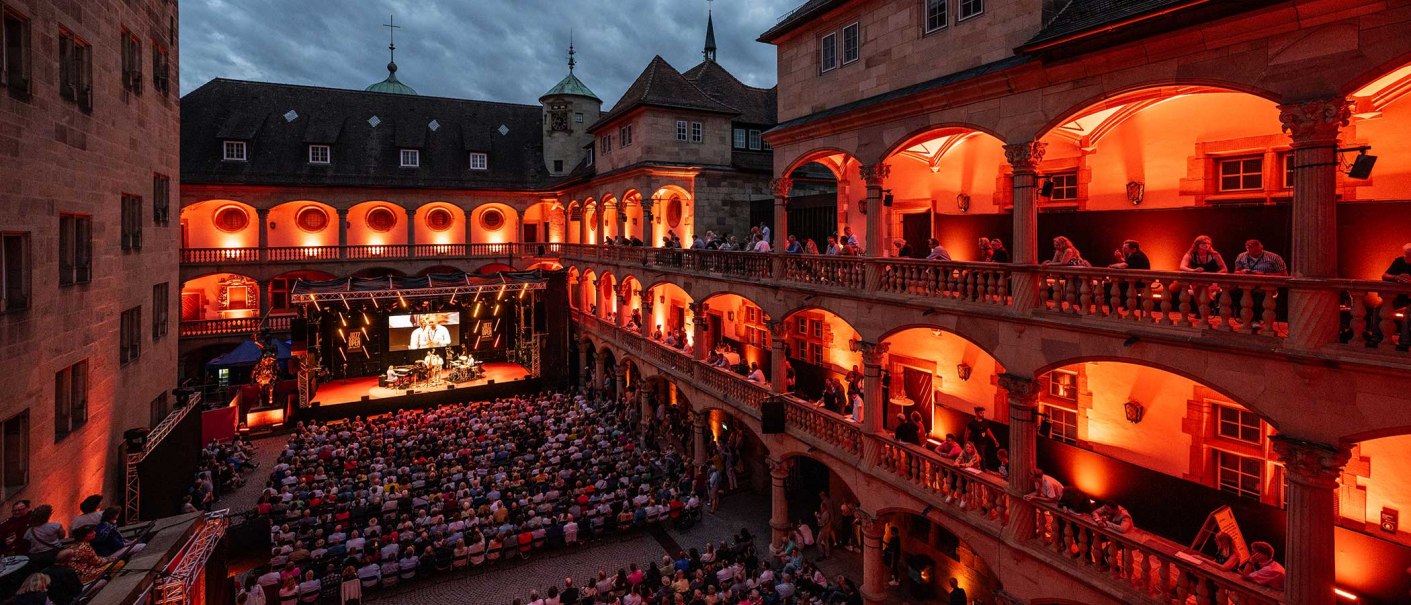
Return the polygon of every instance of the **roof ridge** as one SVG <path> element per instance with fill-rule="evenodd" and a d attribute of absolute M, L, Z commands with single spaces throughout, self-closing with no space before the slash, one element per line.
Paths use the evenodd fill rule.
<path fill-rule="evenodd" d="M 214 82 L 275 87 L 321 90 L 340 93 L 361 94 L 369 92 L 361 89 L 340 88 L 325 86 L 276 82 L 268 82 L 218 77 L 187 93 L 189 95 Z M 538 104 L 522 103 L 453 97 L 429 95 L 415 95 L 415 98 L 449 101 L 490 105 L 511 106 L 539 109 L 542 107 Z"/>

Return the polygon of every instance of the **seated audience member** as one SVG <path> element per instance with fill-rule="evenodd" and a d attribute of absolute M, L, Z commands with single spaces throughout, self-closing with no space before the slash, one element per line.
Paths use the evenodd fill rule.
<path fill-rule="evenodd" d="M 115 556 L 120 557 L 140 551 L 144 544 L 127 542 L 120 531 L 117 521 L 121 513 L 121 508 L 114 506 L 109 506 L 102 512 L 99 523 L 94 529 L 95 535 L 92 541 L 93 550 L 100 556 L 107 557 Z"/>
<path fill-rule="evenodd" d="M 804 252 L 804 248 L 802 244 L 795 235 L 791 234 L 787 236 L 787 243 L 785 252 L 791 254 L 800 254 Z"/>
<path fill-rule="evenodd" d="M 79 506 L 81 514 L 74 518 L 69 527 L 71 532 L 82 527 L 92 527 L 97 525 L 101 519 L 102 514 L 100 507 L 103 497 L 100 495 L 90 495 L 81 502 Z"/>
<path fill-rule="evenodd" d="M 990 240 L 992 251 L 989 258 L 990 262 L 1003 263 L 1011 263 L 1011 258 L 1010 253 L 1004 245 L 1001 239 L 995 238 Z"/>
<path fill-rule="evenodd" d="M 762 369 L 757 362 L 751 362 L 750 366 L 751 370 L 746 379 L 751 382 L 759 384 L 767 383 L 767 379 Z"/>
<path fill-rule="evenodd" d="M 1113 252 L 1116 261 L 1108 267 L 1118 269 L 1151 270 L 1151 265 L 1148 257 L 1140 248 L 1140 243 L 1136 240 L 1125 240 L 1119 249 Z"/>
<path fill-rule="evenodd" d="M 43 569 L 42 573 L 50 578 L 48 593 L 49 600 L 55 605 L 71 605 L 77 603 L 83 589 L 83 583 L 79 574 L 72 565 L 73 551 L 66 549 L 57 553 L 52 564 Z"/>
<path fill-rule="evenodd" d="M 28 553 L 29 545 L 23 536 L 30 527 L 30 500 L 22 499 L 13 503 L 10 517 L 0 524 L 0 546 L 3 550 L 3 555 L 24 555 Z"/>
<path fill-rule="evenodd" d="M 84 526 L 75 530 L 72 535 L 73 541 L 67 551 L 73 554 L 69 565 L 79 573 L 82 582 L 86 584 L 97 579 L 111 562 L 112 558 L 99 556 L 91 546 L 95 530 L 90 526 Z"/>
<path fill-rule="evenodd" d="M 1031 500 L 1048 503 L 1056 503 L 1059 499 L 1063 492 L 1063 485 L 1056 479 L 1045 474 L 1042 469 L 1036 468 L 1033 471 L 1033 478 L 1035 491 L 1023 497 L 1027 500 Z"/>
<path fill-rule="evenodd" d="M 1080 252 L 1066 236 L 1058 236 L 1053 239 L 1054 254 L 1051 259 L 1040 263 L 1046 266 L 1089 266 L 1086 260 L 1083 259 Z"/>
<path fill-rule="evenodd" d="M 23 582 L 17 592 L 13 605 L 49 605 L 53 602 L 49 598 L 48 593 L 51 583 L 50 577 L 42 573 L 31 573 Z"/>
<path fill-rule="evenodd" d="M 943 442 L 939 444 L 936 448 L 937 453 L 942 457 L 954 460 L 962 454 L 963 450 L 953 433 L 947 433 Z"/>
<path fill-rule="evenodd" d="M 951 256 L 936 238 L 929 238 L 928 243 L 930 250 L 926 260 L 948 261 L 952 260 Z"/>
<path fill-rule="evenodd" d="M 1125 534 L 1133 528 L 1133 521 L 1129 512 L 1117 502 L 1108 500 L 1100 502 L 1098 508 L 1092 512 L 1095 521 L 1110 530 Z"/>
<path fill-rule="evenodd" d="M 1260 240 L 1250 239 L 1245 242 L 1245 251 L 1236 256 L 1233 273 L 1242 274 L 1284 276 L 1289 274 L 1284 259 L 1275 253 L 1265 250 Z"/>
<path fill-rule="evenodd" d="M 67 535 L 61 524 L 50 521 L 53 514 L 53 507 L 47 504 L 43 504 L 33 509 L 30 514 L 30 527 L 25 533 L 23 537 L 29 544 L 29 553 L 32 559 L 41 562 L 52 562 L 59 552 L 62 541 Z"/>
<path fill-rule="evenodd" d="M 1246 562 L 1241 571 L 1241 577 L 1246 580 L 1274 590 L 1283 590 L 1285 581 L 1285 568 L 1274 559 L 1274 549 L 1268 542 L 1257 541 L 1250 545 L 1250 559 Z"/>

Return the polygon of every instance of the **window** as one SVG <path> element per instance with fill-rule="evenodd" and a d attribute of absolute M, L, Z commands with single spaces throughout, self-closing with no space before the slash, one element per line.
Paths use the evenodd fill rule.
<path fill-rule="evenodd" d="M 748 131 L 748 144 L 750 150 L 760 150 L 762 144 L 761 131 L 752 129 Z"/>
<path fill-rule="evenodd" d="M 87 421 L 88 363 L 84 360 L 57 372 L 55 376 L 55 438 L 56 442 L 81 427 Z"/>
<path fill-rule="evenodd" d="M 22 310 L 29 307 L 31 262 L 29 246 L 29 232 L 21 233 L 0 233 L 0 313 Z"/>
<path fill-rule="evenodd" d="M 1263 436 L 1261 420 L 1253 413 L 1233 406 L 1214 404 L 1217 419 L 1216 434 L 1220 437 L 1236 440 L 1253 444 L 1261 444 Z"/>
<path fill-rule="evenodd" d="M 170 81 L 169 56 L 168 51 L 154 40 L 152 43 L 152 61 L 153 83 L 153 88 L 165 97 L 170 91 Z"/>
<path fill-rule="evenodd" d="M 587 150 L 587 154 L 586 163 L 587 166 L 593 166 L 594 162 L 595 151 L 590 145 Z"/>
<path fill-rule="evenodd" d="M 486 153 L 480 152 L 473 152 L 469 154 L 469 166 L 471 170 L 486 170 L 488 165 L 488 157 Z"/>
<path fill-rule="evenodd" d="M 155 427 L 161 423 L 169 414 L 171 409 L 168 393 L 164 391 L 157 397 L 152 400 L 149 407 L 149 427 Z"/>
<path fill-rule="evenodd" d="M 564 168 L 563 164 L 563 160 L 553 160 L 553 172 L 558 173 L 562 173 Z"/>
<path fill-rule="evenodd" d="M 70 32 L 61 29 L 59 39 L 59 90 L 62 98 L 78 103 L 82 110 L 89 111 L 92 107 L 92 48 Z"/>
<path fill-rule="evenodd" d="M 1054 370 L 1049 375 L 1048 395 L 1054 397 L 1072 401 L 1076 401 L 1077 397 L 1077 373 L 1065 370 Z"/>
<path fill-rule="evenodd" d="M 732 134 L 732 147 L 736 149 L 747 149 L 747 133 L 746 129 L 740 128 L 734 128 Z M 680 133 L 679 138 L 684 139 L 684 127 Z M 679 125 L 684 125 L 684 122 L 680 122 Z"/>
<path fill-rule="evenodd" d="M 143 200 L 139 195 L 123 194 L 121 198 L 121 246 L 123 251 L 128 252 L 140 250 L 142 246 Z"/>
<path fill-rule="evenodd" d="M 688 141 L 688 122 L 684 120 L 677 120 L 675 124 L 675 137 L 677 141 Z"/>
<path fill-rule="evenodd" d="M 1066 172 L 1049 176 L 1049 180 L 1053 185 L 1052 194 L 1050 199 L 1056 201 L 1069 201 L 1078 199 L 1078 176 L 1076 172 Z"/>
<path fill-rule="evenodd" d="M 228 161 L 247 161 L 247 150 L 245 141 L 225 141 L 223 145 L 223 160 Z"/>
<path fill-rule="evenodd" d="M 1048 436 L 1054 440 L 1069 444 L 1076 444 L 1078 435 L 1077 420 L 1077 411 L 1047 404 L 1044 411 L 1048 418 L 1050 427 Z"/>
<path fill-rule="evenodd" d="M 611 135 L 605 135 L 602 140 L 603 153 L 607 153 L 611 151 L 613 146 L 613 140 Z"/>
<path fill-rule="evenodd" d="M 154 223 L 161 225 L 169 225 L 170 198 L 171 182 L 170 177 L 159 173 L 153 173 L 153 211 Z"/>
<path fill-rule="evenodd" d="M 630 124 L 619 127 L 619 134 L 620 146 L 624 148 L 632 144 L 632 125 Z"/>
<path fill-rule="evenodd" d="M 152 321 L 152 339 L 156 341 L 167 335 L 169 327 L 169 283 L 164 282 L 153 286 L 152 301 L 153 314 Z"/>
<path fill-rule="evenodd" d="M 29 459 L 28 432 L 29 412 L 26 410 L 6 420 L 0 428 L 0 457 L 3 457 L 3 478 L 5 498 L 9 498 L 24 488 L 28 482 Z"/>
<path fill-rule="evenodd" d="M 982 13 L 984 9 L 984 0 L 959 0 L 958 9 L 957 21 L 962 21 L 978 15 Z"/>
<path fill-rule="evenodd" d="M 419 167 L 419 150 L 415 149 L 402 149 L 400 152 L 400 167 Z"/>
<path fill-rule="evenodd" d="M 1242 157 L 1217 160 L 1219 175 L 1219 191 L 1240 191 L 1259 190 L 1263 189 L 1263 158 L 1259 156 Z"/>
<path fill-rule="evenodd" d="M 925 26 L 924 33 L 930 33 L 945 28 L 948 23 L 947 9 L 949 0 L 923 0 L 925 9 Z"/>
<path fill-rule="evenodd" d="M 141 351 L 142 334 L 141 325 L 141 307 L 137 306 L 122 312 L 120 319 L 120 364 L 124 365 L 139 358 Z"/>
<path fill-rule="evenodd" d="M 836 33 L 831 33 L 822 37 L 820 43 L 820 72 L 827 72 L 837 67 L 836 46 Z"/>
<path fill-rule="evenodd" d="M 1261 499 L 1265 460 L 1216 450 L 1217 484 L 1219 490 L 1257 501 Z"/>
<path fill-rule="evenodd" d="M 1290 151 L 1283 154 L 1283 183 L 1282 185 L 1284 189 L 1292 189 L 1294 185 L 1294 153 Z"/>
<path fill-rule="evenodd" d="M 31 91 L 31 49 L 30 20 L 16 13 L 0 9 L 3 13 L 3 25 L 0 29 L 0 51 L 3 51 L 3 62 L 0 62 L 0 84 L 8 88 L 12 95 L 26 99 Z"/>
<path fill-rule="evenodd" d="M 843 28 L 842 32 L 843 60 L 844 65 L 857 61 L 859 58 L 859 47 L 860 43 L 859 34 L 859 23 L 854 23 Z"/>
<path fill-rule="evenodd" d="M 89 282 L 91 278 L 92 247 L 91 238 L 91 217 L 86 215 L 62 214 L 60 218 L 59 245 L 59 284 L 63 286 Z"/>
<path fill-rule="evenodd" d="M 574 115 L 574 122 L 580 124 L 584 123 L 584 114 L 580 112 L 576 112 Z"/>
<path fill-rule="evenodd" d="M 328 145 L 309 145 L 308 152 L 308 162 L 311 164 L 331 164 L 331 147 Z"/>
<path fill-rule="evenodd" d="M 121 37 L 121 79 L 124 89 L 134 94 L 141 94 L 143 81 L 141 54 L 141 43 L 138 37 L 124 28 Z"/>
<path fill-rule="evenodd" d="M 698 122 L 691 122 L 690 127 L 690 142 L 695 143 L 699 143 L 703 142 L 703 132 L 702 123 Z"/>

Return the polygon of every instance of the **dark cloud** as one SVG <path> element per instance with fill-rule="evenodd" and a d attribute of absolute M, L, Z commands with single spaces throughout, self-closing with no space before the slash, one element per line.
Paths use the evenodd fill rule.
<path fill-rule="evenodd" d="M 396 18 L 398 78 L 424 95 L 531 103 L 566 74 L 566 49 L 571 28 L 577 50 L 578 76 L 610 106 L 657 53 L 682 72 L 700 61 L 707 13 L 705 0 L 187 0 L 181 10 L 181 86 L 183 94 L 216 77 L 358 89 L 386 78 L 388 14 Z M 776 81 L 774 48 L 754 40 L 802 0 L 718 0 L 714 10 L 719 62 L 748 84 L 768 87 Z"/>

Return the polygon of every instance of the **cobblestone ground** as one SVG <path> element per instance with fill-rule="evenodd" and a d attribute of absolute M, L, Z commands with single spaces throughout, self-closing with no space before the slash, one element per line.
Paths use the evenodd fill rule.
<path fill-rule="evenodd" d="M 261 491 L 280 452 L 288 442 L 288 435 L 277 435 L 277 436 L 251 440 L 256 449 L 254 459 L 261 467 L 247 472 L 244 477 L 246 481 L 245 485 L 220 497 L 216 502 L 215 508 L 229 508 L 232 513 L 242 513 L 255 508 Z"/>

